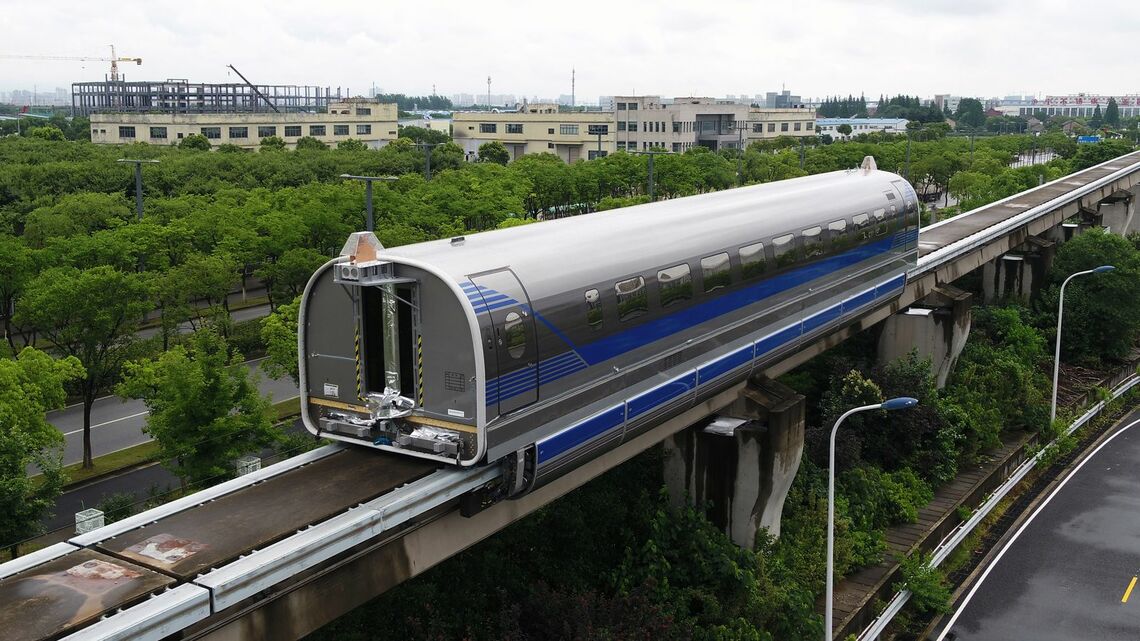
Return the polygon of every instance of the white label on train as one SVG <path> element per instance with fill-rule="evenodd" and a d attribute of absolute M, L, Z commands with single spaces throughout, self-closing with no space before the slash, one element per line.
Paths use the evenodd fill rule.
<path fill-rule="evenodd" d="M 463 411 L 454 409 L 448 409 L 447 411 L 449 415 L 454 417 L 465 418 L 465 414 Z"/>
<path fill-rule="evenodd" d="M 328 383 L 324 383 L 323 388 L 323 396 L 330 397 L 339 398 L 339 385 L 335 384 Z"/>

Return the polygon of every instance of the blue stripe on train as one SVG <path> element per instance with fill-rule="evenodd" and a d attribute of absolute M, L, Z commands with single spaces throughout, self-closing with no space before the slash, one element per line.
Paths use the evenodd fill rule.
<path fill-rule="evenodd" d="M 624 420 L 615 420 L 625 409 L 628 413 L 625 420 L 632 419 L 670 402 L 700 384 L 704 384 L 753 360 L 757 360 L 793 342 L 805 333 L 806 320 L 792 324 L 751 344 L 698 367 L 694 370 L 627 400 L 625 404 L 591 416 L 537 443 L 537 460 L 540 465 L 606 432 L 623 427 Z M 905 284 L 905 276 L 899 276 L 844 301 L 824 311 L 829 314 L 832 310 L 854 311 L 879 299 L 896 294 Z M 810 318 L 815 318 L 825 313 L 821 312 Z"/>

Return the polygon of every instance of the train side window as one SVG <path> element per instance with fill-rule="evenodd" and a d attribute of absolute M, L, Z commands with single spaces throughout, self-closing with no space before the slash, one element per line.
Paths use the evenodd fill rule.
<path fill-rule="evenodd" d="M 665 308 L 691 299 L 693 294 L 691 274 L 688 263 L 678 265 L 659 271 L 657 275 L 661 307 Z"/>
<path fill-rule="evenodd" d="M 887 234 L 889 230 L 889 222 L 886 217 L 886 210 L 882 208 L 874 210 L 873 214 L 874 224 L 874 236 L 882 236 Z"/>
<path fill-rule="evenodd" d="M 777 268 L 782 268 L 794 264 L 796 260 L 795 251 L 795 238 L 793 234 L 788 234 L 780 237 L 773 238 L 772 242 L 775 260 Z"/>
<path fill-rule="evenodd" d="M 522 357 L 526 350 L 526 325 L 523 323 L 522 318 L 517 312 L 512 311 L 508 313 L 503 322 L 504 340 L 508 354 L 514 359 L 518 359 Z"/>
<path fill-rule="evenodd" d="M 587 324 L 591 329 L 596 330 L 602 329 L 603 315 L 599 293 L 597 289 L 590 289 L 585 292 L 586 316 Z"/>
<path fill-rule="evenodd" d="M 765 271 L 766 263 L 763 243 L 757 243 L 745 246 L 739 248 L 739 254 L 743 278 L 748 279 L 762 275 Z"/>
<path fill-rule="evenodd" d="M 847 233 L 847 223 L 846 219 L 842 219 L 828 223 L 828 241 L 830 248 L 830 253 L 839 253 L 846 250 L 849 243 L 849 239 Z"/>
<path fill-rule="evenodd" d="M 822 233 L 822 229 L 819 225 L 802 231 L 803 256 L 806 260 L 810 260 L 823 254 Z"/>
<path fill-rule="evenodd" d="M 871 237 L 873 232 L 871 228 L 870 214 L 864 213 L 854 215 L 853 220 L 854 230 L 857 240 L 865 240 Z"/>
<path fill-rule="evenodd" d="M 639 276 L 615 283 L 615 291 L 618 302 L 618 319 L 623 322 L 648 313 L 648 299 L 643 276 Z"/>
<path fill-rule="evenodd" d="M 729 285 L 731 280 L 730 269 L 730 260 L 727 252 L 725 252 L 709 256 L 701 259 L 701 264 L 704 292 L 707 293 Z"/>

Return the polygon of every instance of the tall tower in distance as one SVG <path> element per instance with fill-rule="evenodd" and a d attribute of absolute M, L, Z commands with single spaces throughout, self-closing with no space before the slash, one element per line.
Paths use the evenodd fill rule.
<path fill-rule="evenodd" d="M 577 71 L 572 67 L 572 83 L 571 102 L 570 106 L 573 108 L 576 104 L 575 99 L 575 84 L 576 80 L 575 76 Z"/>
<path fill-rule="evenodd" d="M 492 108 L 491 107 L 491 84 L 492 80 L 490 75 L 488 75 L 487 80 L 487 101 L 488 109 Z"/>

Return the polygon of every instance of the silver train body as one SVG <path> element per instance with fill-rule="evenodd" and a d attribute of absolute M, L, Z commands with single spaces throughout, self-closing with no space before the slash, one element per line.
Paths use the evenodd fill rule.
<path fill-rule="evenodd" d="M 302 417 L 310 432 L 338 440 L 462 466 L 504 463 L 512 495 L 545 482 L 705 399 L 818 336 L 851 321 L 902 292 L 906 272 L 917 261 L 918 207 L 914 189 L 899 176 L 876 170 L 869 158 L 863 169 L 830 173 L 383 250 L 370 234 L 354 234 L 343 254 L 315 272 L 302 297 L 299 335 Z"/>

